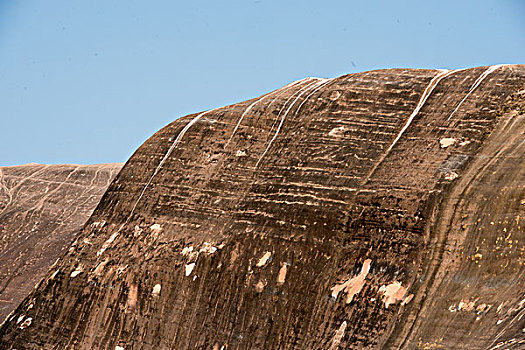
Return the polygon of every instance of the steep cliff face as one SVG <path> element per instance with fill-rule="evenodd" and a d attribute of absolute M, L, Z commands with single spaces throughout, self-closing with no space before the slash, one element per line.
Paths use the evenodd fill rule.
<path fill-rule="evenodd" d="M 306 78 L 256 99 L 182 118 L 163 128 L 138 149 L 110 187 L 72 248 L 0 329 L 3 348 L 30 349 L 309 349 L 520 348 L 525 326 L 523 219 L 525 215 L 525 101 L 525 66 L 509 65 L 450 71 L 393 69 L 352 74 L 333 79 Z"/>
<path fill-rule="evenodd" d="M 0 167 L 0 321 L 4 320 L 43 277 L 50 267 L 71 244 L 95 208 L 107 187 L 123 164 L 77 165 L 47 165 L 31 164 L 22 166 Z"/>

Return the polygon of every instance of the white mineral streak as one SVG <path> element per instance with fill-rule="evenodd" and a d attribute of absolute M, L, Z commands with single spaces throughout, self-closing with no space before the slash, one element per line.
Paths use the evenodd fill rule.
<path fill-rule="evenodd" d="M 387 150 L 385 154 L 388 154 L 399 140 L 403 134 L 410 125 L 413 120 L 417 115 L 433 91 L 437 86 L 442 79 L 459 70 L 450 70 L 452 71 L 445 70 L 438 74 L 434 77 L 426 88 L 418 103 L 416 107 L 399 133 Z"/>
<path fill-rule="evenodd" d="M 279 92 L 279 95 L 286 89 L 304 81 L 304 79 L 296 81 L 295 81 L 289 84 L 288 84 L 281 88 L 263 96 L 248 106 L 239 119 L 232 133 L 232 134 L 227 142 L 224 147 L 226 148 L 229 144 L 233 138 L 237 131 L 240 125 L 244 118 L 251 109 L 257 104 L 261 102 L 268 97 L 278 92 Z"/>
<path fill-rule="evenodd" d="M 338 284 L 331 288 L 332 290 L 332 297 L 336 299 L 342 290 L 346 294 L 345 303 L 350 303 L 353 299 L 355 295 L 359 293 L 362 289 L 365 283 L 365 279 L 369 272 L 372 259 L 366 259 L 363 263 L 361 271 L 358 275 L 340 284 Z"/>
<path fill-rule="evenodd" d="M 342 339 L 343 339 L 347 325 L 347 323 L 348 322 L 344 321 L 339 328 L 335 333 L 332 343 L 329 349 L 330 350 L 336 350 L 338 349 Z"/>
<path fill-rule="evenodd" d="M 120 226 L 119 231 L 127 224 L 133 215 L 136 208 L 153 179 L 157 174 L 160 170 L 175 148 L 187 131 L 200 119 L 205 115 L 211 112 L 225 107 L 219 107 L 200 113 L 189 122 L 185 126 L 179 133 L 166 153 L 143 188 L 138 198 L 132 208 L 125 222 Z"/>
<path fill-rule="evenodd" d="M 192 272 L 195 266 L 195 263 L 189 263 L 185 265 L 185 275 L 189 277 Z"/>
<path fill-rule="evenodd" d="M 402 286 L 402 282 L 395 281 L 388 285 L 384 285 L 379 288 L 379 293 L 383 293 L 382 298 L 386 308 L 390 305 L 398 302 L 404 299 L 406 292 L 406 288 Z"/>
<path fill-rule="evenodd" d="M 446 148 L 452 145 L 456 142 L 456 139 L 452 138 L 444 138 L 440 140 L 440 147 L 442 148 Z"/>
<path fill-rule="evenodd" d="M 329 79 L 324 79 L 324 82 L 319 85 L 309 94 L 307 96 L 299 106 L 294 114 L 295 115 L 297 115 L 304 104 L 308 101 L 310 97 L 320 89 L 326 86 L 336 78 L 331 78 Z"/>
<path fill-rule="evenodd" d="M 161 289 L 161 285 L 160 284 L 156 284 L 153 288 L 152 292 L 152 296 L 156 297 L 160 296 Z"/>
<path fill-rule="evenodd" d="M 320 79 L 320 81 L 315 81 L 302 88 L 297 92 L 292 95 L 285 103 L 285 106 L 297 93 L 297 97 L 294 100 L 289 106 L 286 110 L 282 117 L 274 135 L 268 144 L 265 150 L 256 163 L 255 167 L 256 169 L 270 148 L 273 142 L 276 138 L 279 133 L 288 113 L 302 95 L 306 92 L 313 88 L 318 86 L 327 80 L 325 79 Z M 277 117 L 278 119 L 281 115 L 282 109 Z"/>
<path fill-rule="evenodd" d="M 364 179 L 363 183 L 367 183 L 378 167 L 382 163 L 410 125 L 413 120 L 417 115 L 435 88 L 443 78 L 464 69 L 458 70 L 440 70 L 440 73 L 435 76 L 430 82 L 427 86 L 422 95 L 416 107 L 401 130 L 385 152 L 371 169 L 368 174 Z"/>
<path fill-rule="evenodd" d="M 20 316 L 19 317 L 16 322 L 18 324 L 25 318 L 25 314 L 23 314 Z"/>
<path fill-rule="evenodd" d="M 267 265 L 266 264 L 272 255 L 272 253 L 268 251 L 259 259 L 259 260 L 256 265 L 256 267 L 261 267 L 265 265 Z"/>
<path fill-rule="evenodd" d="M 51 279 L 54 279 L 56 277 L 60 270 L 58 268 L 53 274 L 51 277 Z"/>
<path fill-rule="evenodd" d="M 470 88 L 468 92 L 464 97 L 458 104 L 454 110 L 449 116 L 446 120 L 450 120 L 453 116 L 459 109 L 463 103 L 474 91 L 483 81 L 489 74 L 493 72 L 497 69 L 501 67 L 508 65 L 506 64 L 498 64 L 500 65 L 495 65 L 491 66 L 483 72 L 473 84 Z"/>

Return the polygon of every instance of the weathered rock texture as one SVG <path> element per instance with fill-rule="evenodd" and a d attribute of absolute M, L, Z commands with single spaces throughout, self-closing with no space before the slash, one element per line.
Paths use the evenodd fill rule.
<path fill-rule="evenodd" d="M 95 208 L 107 187 L 123 164 L 79 165 L 47 165 L 31 164 L 22 166 L 0 167 L 0 318 L 1 322 L 13 310 L 42 278 L 56 260 L 71 244 Z"/>
<path fill-rule="evenodd" d="M 72 248 L 0 329 L 1 345 L 18 349 L 358 349 L 457 349 L 522 348 L 525 337 L 524 253 L 525 181 L 525 101 L 525 66 L 508 65 L 452 71 L 392 69 L 352 74 L 333 79 L 310 78 L 295 82 L 260 98 L 182 118 L 163 128 L 138 149 L 108 190 Z"/>

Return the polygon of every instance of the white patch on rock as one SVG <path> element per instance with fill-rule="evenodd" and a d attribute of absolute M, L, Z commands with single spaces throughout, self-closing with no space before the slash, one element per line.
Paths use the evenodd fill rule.
<path fill-rule="evenodd" d="M 444 177 L 445 180 L 449 180 L 450 181 L 454 180 L 460 176 L 455 172 L 447 172 Z"/>
<path fill-rule="evenodd" d="M 403 300 L 401 304 L 403 305 L 407 305 L 412 300 L 414 296 L 415 295 L 411 294 L 409 295 Z"/>
<path fill-rule="evenodd" d="M 189 247 L 184 247 L 181 253 L 181 254 L 185 256 L 188 255 L 193 252 L 193 246 L 187 246 Z"/>
<path fill-rule="evenodd" d="M 329 132 L 329 136 L 334 137 L 340 137 L 344 135 L 345 128 L 344 126 L 340 126 L 333 129 Z"/>
<path fill-rule="evenodd" d="M 152 296 L 157 297 L 161 296 L 160 295 L 161 290 L 161 286 L 160 284 L 156 284 L 153 288 L 152 292 Z"/>
<path fill-rule="evenodd" d="M 259 260 L 256 265 L 256 267 L 261 267 L 267 264 L 268 260 L 271 258 L 272 254 L 270 251 L 267 251 Z"/>
<path fill-rule="evenodd" d="M 329 98 L 330 100 L 334 101 L 340 98 L 341 94 L 341 92 L 336 90 L 335 90 L 330 93 Z"/>
<path fill-rule="evenodd" d="M 215 248 L 211 243 L 205 242 L 204 242 L 202 247 L 199 251 L 199 253 L 203 253 L 212 254 L 216 252 L 217 250 L 216 246 Z"/>
<path fill-rule="evenodd" d="M 139 226 L 135 225 L 134 230 L 134 237 L 136 237 L 140 236 L 143 231 Z"/>
<path fill-rule="evenodd" d="M 58 269 L 52 274 L 51 279 L 54 279 L 56 277 L 60 270 Z"/>
<path fill-rule="evenodd" d="M 456 139 L 452 138 L 444 138 L 440 140 L 440 147 L 442 148 L 446 148 L 452 145 L 456 142 Z"/>
<path fill-rule="evenodd" d="M 102 228 L 106 223 L 106 221 L 103 221 L 99 222 L 93 222 L 91 225 L 91 227 L 96 228 Z"/>
<path fill-rule="evenodd" d="M 119 231 L 118 231 L 114 233 L 105 241 L 105 242 L 102 246 L 102 248 L 97 252 L 97 256 L 100 256 L 114 241 L 119 234 Z"/>
<path fill-rule="evenodd" d="M 255 289 L 257 293 L 261 293 L 264 289 L 264 287 L 265 287 L 267 283 L 264 281 L 260 280 L 255 286 Z"/>
<path fill-rule="evenodd" d="M 97 265 L 93 273 L 97 276 L 100 276 L 105 266 L 108 262 L 109 261 L 105 260 L 103 261 Z"/>
<path fill-rule="evenodd" d="M 118 346 L 117 347 L 116 345 L 115 350 L 124 350 L 124 347 Z"/>
<path fill-rule="evenodd" d="M 281 266 L 277 279 L 277 284 L 280 285 L 284 284 L 285 282 L 287 271 L 287 263 L 285 263 Z"/>
<path fill-rule="evenodd" d="M 70 277 L 74 278 L 75 277 L 79 275 L 79 274 L 83 272 L 83 268 L 80 264 L 70 275 Z"/>
<path fill-rule="evenodd" d="M 246 152 L 241 150 L 238 150 L 235 155 L 237 157 L 243 157 L 247 156 Z"/>
<path fill-rule="evenodd" d="M 402 286 L 401 282 L 396 281 L 388 285 L 384 285 L 380 287 L 379 292 L 383 294 L 382 298 L 386 308 L 390 305 L 398 302 L 404 299 L 406 292 L 406 288 Z"/>
<path fill-rule="evenodd" d="M 345 301 L 347 304 L 351 302 L 356 294 L 358 294 L 362 289 L 365 283 L 365 279 L 369 272 L 372 260 L 367 258 L 363 263 L 361 271 L 358 275 L 340 284 L 338 284 L 331 288 L 332 290 L 332 297 L 337 299 L 340 292 L 343 291 L 346 295 Z"/>
<path fill-rule="evenodd" d="M 25 314 L 23 314 L 20 316 L 19 317 L 16 322 L 18 324 L 25 318 Z"/>
<path fill-rule="evenodd" d="M 153 238 L 157 238 L 159 234 L 162 230 L 162 229 L 161 225 L 157 224 L 154 224 L 150 226 L 150 230 L 152 231 L 152 236 Z"/>
<path fill-rule="evenodd" d="M 192 272 L 195 266 L 195 263 L 190 263 L 185 265 L 185 275 L 189 277 Z"/>
<path fill-rule="evenodd" d="M 20 325 L 20 329 L 24 329 L 30 326 L 32 322 L 32 318 L 30 317 L 28 318 Z"/>

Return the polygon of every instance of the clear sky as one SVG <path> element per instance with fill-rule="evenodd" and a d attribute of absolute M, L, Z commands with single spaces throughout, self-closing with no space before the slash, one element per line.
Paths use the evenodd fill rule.
<path fill-rule="evenodd" d="M 29 163 L 80 163 L 123 162 L 154 132 L 180 116 L 248 99 L 280 87 L 292 81 L 308 76 L 333 77 L 348 73 L 388 67 L 432 68 L 459 68 L 502 63 L 525 63 L 525 0 L 483 0 L 461 1 L 343 0 L 339 1 L 235 0 L 210 1 L 144 0 L 0 0 L 0 166 Z"/>

